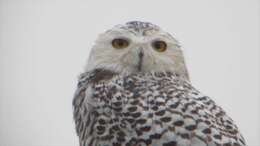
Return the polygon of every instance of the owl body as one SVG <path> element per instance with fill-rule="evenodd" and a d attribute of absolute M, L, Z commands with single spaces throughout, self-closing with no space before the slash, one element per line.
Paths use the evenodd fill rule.
<path fill-rule="evenodd" d="M 129 22 L 124 25 L 118 25 L 102 34 L 98 38 L 90 53 L 89 59 L 84 71 L 80 76 L 77 89 L 73 100 L 74 114 L 74 118 L 76 126 L 76 131 L 79 138 L 80 146 L 246 146 L 245 141 L 242 136 L 237 127 L 229 116 L 225 113 L 223 109 L 217 105 L 209 97 L 202 94 L 191 85 L 189 78 L 182 51 L 177 41 L 168 33 L 164 31 L 159 27 L 150 23 L 133 21 L 135 22 Z"/>
<path fill-rule="evenodd" d="M 208 97 L 203 95 L 186 81 L 170 72 L 157 72 L 155 73 L 120 75 L 113 74 L 109 79 L 101 79 L 97 82 L 93 82 L 96 77 L 91 77 L 91 73 L 83 74 L 79 83 L 79 88 L 74 100 L 75 114 L 75 119 L 77 127 L 77 132 L 80 138 L 81 146 L 173 146 L 229 146 L 244 146 L 244 141 L 232 119 L 228 117 L 222 109 L 218 106 Z"/>

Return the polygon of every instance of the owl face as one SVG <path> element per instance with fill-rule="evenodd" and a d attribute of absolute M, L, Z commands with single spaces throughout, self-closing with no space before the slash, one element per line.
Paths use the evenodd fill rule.
<path fill-rule="evenodd" d="M 184 70 L 185 66 L 183 57 L 182 52 L 176 40 L 170 35 L 166 32 L 160 29 L 159 27 L 147 22 L 129 22 L 124 25 L 118 25 L 102 34 L 98 38 L 95 44 L 92 49 L 86 69 L 88 71 L 95 69 L 101 69 L 110 70 L 119 73 L 127 73 L 146 72 L 169 71 L 173 71 L 177 73 L 181 73 L 177 70 Z"/>

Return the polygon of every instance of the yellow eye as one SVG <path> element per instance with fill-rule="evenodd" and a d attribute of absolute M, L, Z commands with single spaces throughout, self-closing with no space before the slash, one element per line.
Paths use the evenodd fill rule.
<path fill-rule="evenodd" d="M 119 38 L 120 39 L 114 39 L 112 42 L 112 46 L 117 49 L 121 49 L 125 48 L 129 46 L 129 42 L 127 40 Z"/>
<path fill-rule="evenodd" d="M 163 52 L 166 51 L 167 47 L 167 46 L 166 42 L 162 41 L 154 41 L 152 44 L 152 46 L 155 50 L 159 52 Z"/>

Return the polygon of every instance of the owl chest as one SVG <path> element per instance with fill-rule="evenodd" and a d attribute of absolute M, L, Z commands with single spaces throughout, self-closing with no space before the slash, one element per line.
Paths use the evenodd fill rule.
<path fill-rule="evenodd" d="M 92 124 L 90 128 L 93 132 L 92 136 L 95 135 L 101 139 L 105 141 L 113 141 L 122 143 L 131 141 L 139 139 L 150 139 L 151 142 L 152 137 L 159 139 L 166 137 L 162 135 L 167 135 L 168 138 L 174 135 L 173 133 L 169 134 L 166 134 L 169 129 L 175 130 L 172 124 L 172 113 L 166 109 L 175 100 L 173 99 L 169 100 L 169 94 L 172 94 L 170 89 L 167 93 L 165 90 L 158 91 L 159 87 L 153 86 L 137 86 L 130 88 L 127 86 L 112 85 L 114 86 L 102 86 L 92 88 L 91 93 L 91 100 L 92 114 L 94 115 L 92 119 Z M 176 101 L 178 100 L 176 97 Z"/>

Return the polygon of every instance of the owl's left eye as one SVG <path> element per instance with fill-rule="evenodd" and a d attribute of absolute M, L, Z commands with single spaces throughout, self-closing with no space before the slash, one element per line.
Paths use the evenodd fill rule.
<path fill-rule="evenodd" d="M 117 49 L 121 49 L 125 48 L 129 46 L 129 41 L 125 39 L 119 38 L 112 40 L 112 46 Z"/>
<path fill-rule="evenodd" d="M 154 49 L 155 50 L 159 52 L 163 52 L 166 51 L 167 47 L 167 46 L 166 42 L 158 40 L 153 42 L 152 41 L 152 46 Z"/>

